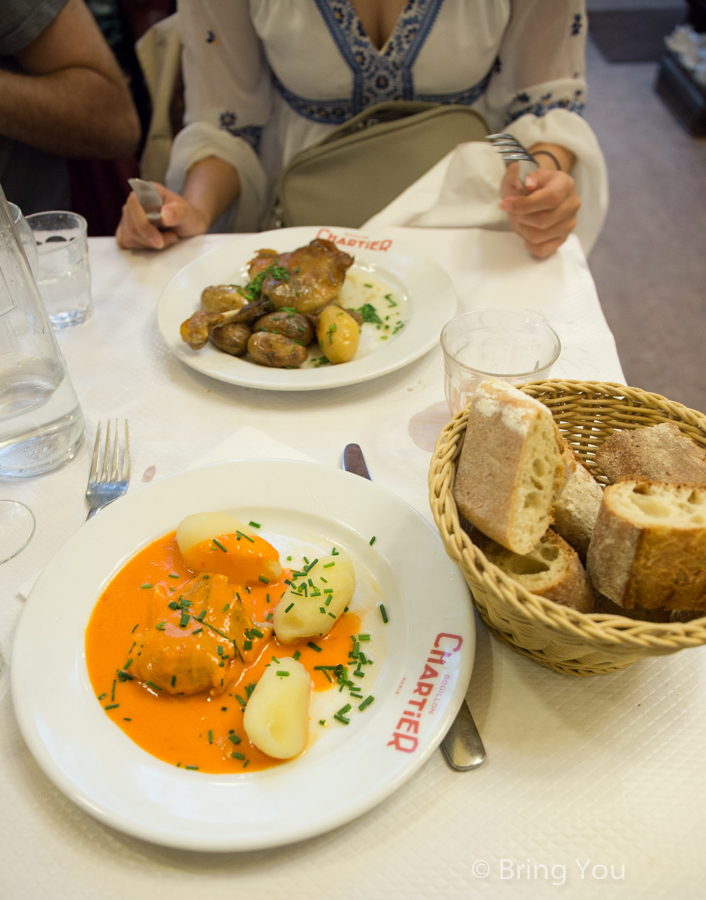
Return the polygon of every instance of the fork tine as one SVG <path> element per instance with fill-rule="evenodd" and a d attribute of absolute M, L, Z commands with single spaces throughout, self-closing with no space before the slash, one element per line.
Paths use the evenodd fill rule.
<path fill-rule="evenodd" d="M 119 422 L 116 418 L 115 423 L 115 429 L 110 464 L 110 481 L 113 482 L 117 481 L 118 477 L 119 455 L 120 451 L 119 440 Z"/>
<path fill-rule="evenodd" d="M 121 473 L 120 477 L 123 480 L 129 481 L 130 475 L 130 447 L 128 422 L 126 418 L 124 425 L 125 439 L 123 449 Z"/>
<path fill-rule="evenodd" d="M 108 480 L 108 476 L 110 461 L 111 437 L 111 428 L 110 419 L 106 423 L 106 433 L 105 437 L 103 458 L 99 478 L 102 483 Z"/>
<path fill-rule="evenodd" d="M 97 427 L 96 436 L 93 453 L 89 477 L 89 481 L 94 481 L 97 479 L 98 473 L 101 445 L 101 424 L 99 420 Z"/>

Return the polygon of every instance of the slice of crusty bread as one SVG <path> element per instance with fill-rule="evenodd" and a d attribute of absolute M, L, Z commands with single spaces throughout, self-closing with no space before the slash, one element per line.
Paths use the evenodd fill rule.
<path fill-rule="evenodd" d="M 554 504 L 554 528 L 578 553 L 581 560 L 585 563 L 588 547 L 603 496 L 603 489 L 593 477 L 580 458 L 565 441 L 562 457 L 564 464 L 564 479 L 563 486 Z"/>
<path fill-rule="evenodd" d="M 462 515 L 481 531 L 508 549 L 521 554 L 529 553 L 551 523 L 550 512 L 552 501 L 562 483 L 563 471 L 561 437 L 549 411 L 544 405 L 504 382 L 489 379 L 481 383 L 473 398 L 453 490 L 453 496 Z"/>
<path fill-rule="evenodd" d="M 473 540 L 489 560 L 511 578 L 531 592 L 565 606 L 587 613 L 593 611 L 594 599 L 592 590 L 583 567 L 576 552 L 557 534 L 550 528 L 544 534 L 537 545 L 526 555 L 515 554 L 475 530 Z"/>
<path fill-rule="evenodd" d="M 611 483 L 622 477 L 638 478 L 662 482 L 685 483 L 706 483 L 706 449 L 684 435 L 675 423 L 664 423 L 657 425 L 615 432 L 596 452 L 596 461 Z"/>
<path fill-rule="evenodd" d="M 650 480 L 625 480 L 606 488 L 588 552 L 587 565 L 589 576 L 595 588 L 619 605 L 630 608 L 639 605 L 649 609 L 664 607 L 668 609 L 706 609 L 706 488 L 692 485 L 662 484 Z"/>

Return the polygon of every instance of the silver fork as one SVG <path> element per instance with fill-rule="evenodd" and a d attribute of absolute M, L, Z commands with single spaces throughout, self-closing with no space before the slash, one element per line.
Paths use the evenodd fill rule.
<path fill-rule="evenodd" d="M 88 520 L 100 509 L 126 493 L 128 487 L 130 474 L 129 439 L 128 421 L 124 420 L 124 438 L 121 444 L 119 432 L 119 420 L 115 420 L 115 434 L 111 446 L 111 421 L 107 421 L 105 443 L 101 446 L 101 422 L 98 425 L 86 495 L 86 500 L 91 508 L 88 514 Z"/>
<path fill-rule="evenodd" d="M 526 176 L 537 169 L 539 165 L 536 160 L 522 144 L 513 136 L 507 133 L 486 135 L 486 138 L 500 154 L 508 167 L 514 162 L 519 162 L 519 177 L 525 194 L 527 193 L 525 182 Z"/>

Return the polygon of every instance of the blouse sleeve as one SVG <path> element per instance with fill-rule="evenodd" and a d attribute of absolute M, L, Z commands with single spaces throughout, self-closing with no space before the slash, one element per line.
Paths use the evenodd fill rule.
<path fill-rule="evenodd" d="M 527 147 L 539 142 L 556 143 L 575 153 L 576 162 L 572 173 L 582 205 L 578 215 L 576 232 L 586 252 L 593 246 L 605 218 L 608 206 L 608 182 L 604 159 L 593 131 L 581 115 L 586 97 L 585 66 L 585 46 L 587 25 L 584 0 L 513 0 L 511 16 L 500 48 L 497 69 L 490 82 L 486 99 L 488 118 L 493 129 L 511 133 Z"/>
<path fill-rule="evenodd" d="M 258 155 L 260 137 L 271 111 L 271 85 L 268 67 L 250 17 L 248 0 L 179 0 L 178 8 L 185 90 L 185 126 L 173 142 L 166 180 L 169 189 L 182 192 L 189 168 L 204 157 L 215 156 L 231 164 L 238 172 L 241 184 L 241 196 L 226 213 L 221 225 L 228 231 L 257 231 L 266 198 L 267 180 Z"/>

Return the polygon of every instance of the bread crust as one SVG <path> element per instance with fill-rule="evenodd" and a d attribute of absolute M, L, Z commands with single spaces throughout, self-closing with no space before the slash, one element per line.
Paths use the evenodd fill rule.
<path fill-rule="evenodd" d="M 460 513 L 478 529 L 508 549 L 521 554 L 529 552 L 536 544 L 551 522 L 551 502 L 563 479 L 563 464 L 561 460 L 562 439 L 548 409 L 544 405 L 503 382 L 488 380 L 482 383 L 474 396 L 468 420 L 466 434 L 454 482 L 453 495 Z M 528 475 L 538 484 L 530 505 L 527 484 Z M 542 472 L 532 477 L 532 460 L 540 455 Z"/>
<path fill-rule="evenodd" d="M 603 490 L 568 443 L 564 442 L 563 460 L 565 473 L 563 486 L 554 504 L 554 528 L 577 552 L 584 564 L 590 541 L 603 497 Z"/>
<path fill-rule="evenodd" d="M 545 533 L 531 552 L 525 555 L 515 554 L 475 530 L 473 540 L 491 562 L 499 568 L 508 576 L 533 593 L 583 613 L 590 613 L 594 607 L 594 595 L 585 571 L 576 552 L 563 538 L 550 528 Z"/>
<path fill-rule="evenodd" d="M 662 423 L 657 425 L 615 432 L 596 452 L 596 462 L 612 484 L 623 477 L 640 478 L 661 482 L 706 484 L 706 450 L 688 437 L 673 423 Z"/>
<path fill-rule="evenodd" d="M 588 554 L 587 565 L 589 576 L 595 588 L 621 607 L 632 608 L 639 605 L 648 609 L 662 607 L 672 610 L 706 610 L 706 524 L 699 524 L 698 520 L 706 521 L 700 510 L 706 511 L 706 490 L 693 485 L 663 484 L 643 479 L 624 480 L 605 489 Z M 648 497 L 670 509 L 670 515 L 645 513 L 631 496 Z M 688 521 L 688 514 L 678 516 L 679 510 L 688 509 L 693 506 L 692 521 Z"/>

